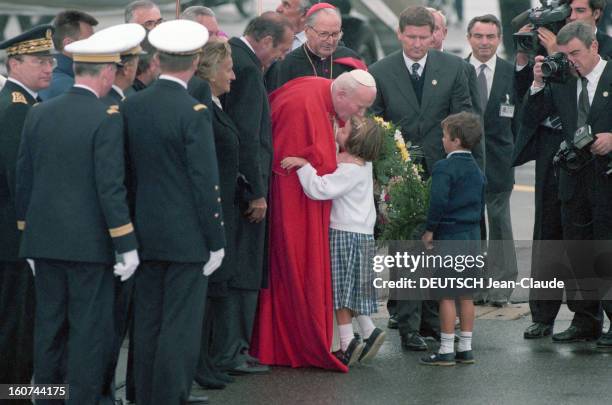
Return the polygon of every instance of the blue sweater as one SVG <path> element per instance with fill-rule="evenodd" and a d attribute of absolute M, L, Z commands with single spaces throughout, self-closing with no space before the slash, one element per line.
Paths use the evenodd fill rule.
<path fill-rule="evenodd" d="M 484 211 L 485 198 L 484 200 L 485 177 L 477 165 L 471 153 L 459 152 L 435 163 L 431 178 L 431 186 L 430 203 L 426 228 L 430 232 L 447 234 L 466 231 L 479 223 Z"/>

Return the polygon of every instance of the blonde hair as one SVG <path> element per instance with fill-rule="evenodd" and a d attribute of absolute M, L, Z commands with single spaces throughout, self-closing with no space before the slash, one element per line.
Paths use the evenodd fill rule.
<path fill-rule="evenodd" d="M 360 117 L 354 116 L 350 118 L 351 127 L 351 131 L 344 145 L 346 152 L 367 161 L 372 161 L 376 160 L 382 148 L 384 136 L 384 130 L 372 118 L 366 117 Z"/>
<path fill-rule="evenodd" d="M 226 58 L 231 57 L 231 50 L 230 46 L 227 42 L 218 40 L 207 42 L 202 49 L 202 55 L 198 66 L 197 75 L 203 79 L 209 81 L 216 75 L 218 67 Z"/>

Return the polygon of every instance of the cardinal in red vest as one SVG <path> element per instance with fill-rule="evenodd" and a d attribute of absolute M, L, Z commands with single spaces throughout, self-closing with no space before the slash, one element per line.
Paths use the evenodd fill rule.
<path fill-rule="evenodd" d="M 343 126 L 345 121 L 353 115 L 363 115 L 374 100 L 376 92 L 375 82 L 370 74 L 362 70 L 355 70 L 343 74 L 334 81 L 316 77 L 305 77 L 292 80 L 271 94 L 270 100 L 272 115 L 274 156 L 270 189 L 270 264 L 269 287 L 260 292 L 258 310 L 250 350 L 263 364 L 297 367 L 317 367 L 347 372 L 347 368 L 331 352 L 333 336 L 333 309 L 328 232 L 330 219 L 331 201 L 317 201 L 309 199 L 303 191 L 296 173 L 280 168 L 280 161 L 286 156 L 299 156 L 308 160 L 320 176 L 333 172 L 337 168 L 336 156 L 335 129 Z"/>

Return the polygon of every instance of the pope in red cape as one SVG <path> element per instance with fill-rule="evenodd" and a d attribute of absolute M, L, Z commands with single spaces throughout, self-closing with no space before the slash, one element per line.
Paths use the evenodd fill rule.
<path fill-rule="evenodd" d="M 270 95 L 272 118 L 274 156 L 270 189 L 270 266 L 269 287 L 260 291 L 258 311 L 250 351 L 264 364 L 298 367 L 317 367 L 347 372 L 347 367 L 331 353 L 333 334 L 333 309 L 328 232 L 330 219 L 331 201 L 317 201 L 309 199 L 304 193 L 296 173 L 280 168 L 280 161 L 286 156 L 298 156 L 307 159 L 320 175 L 330 174 L 337 168 L 334 128 L 340 126 L 352 115 L 363 115 L 374 100 L 376 91 L 374 80 L 366 71 L 356 70 L 342 74 L 334 81 L 317 77 L 302 77 L 289 82 Z"/>

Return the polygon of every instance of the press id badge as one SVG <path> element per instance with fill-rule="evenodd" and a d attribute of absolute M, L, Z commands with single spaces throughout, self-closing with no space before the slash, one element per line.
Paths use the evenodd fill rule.
<path fill-rule="evenodd" d="M 499 116 L 502 117 L 509 118 L 513 118 L 515 113 L 515 105 L 511 104 L 510 101 L 510 97 L 507 93 L 506 96 L 506 101 L 502 103 L 501 102 Z"/>

